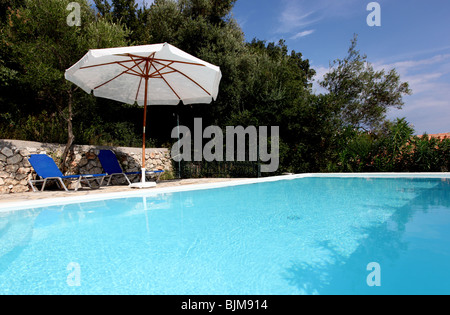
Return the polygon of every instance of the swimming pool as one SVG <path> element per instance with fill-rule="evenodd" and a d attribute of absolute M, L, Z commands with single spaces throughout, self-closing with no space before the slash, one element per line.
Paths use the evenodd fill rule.
<path fill-rule="evenodd" d="M 163 193 L 156 195 L 140 196 L 0 212 L 0 294 L 206 294 L 267 295 L 282 294 L 450 294 L 450 180 L 442 178 L 422 178 L 306 177 L 202 190 Z M 374 270 L 380 286 L 372 286 L 369 280 Z M 368 269 L 369 263 L 376 263 L 379 269 Z"/>

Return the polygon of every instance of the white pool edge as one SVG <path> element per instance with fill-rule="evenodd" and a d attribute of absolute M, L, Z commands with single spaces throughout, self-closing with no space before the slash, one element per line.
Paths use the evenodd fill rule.
<path fill-rule="evenodd" d="M 253 179 L 249 179 L 211 183 L 168 187 L 139 190 L 134 190 L 119 192 L 108 192 L 82 196 L 80 201 L 80 196 L 70 196 L 13 202 L 9 202 L 4 204 L 0 204 L 0 212 L 8 212 L 49 206 L 64 205 L 76 203 L 84 203 L 96 201 L 136 197 L 151 196 L 168 193 L 172 193 L 186 191 L 203 190 L 252 184 L 285 180 L 290 180 L 309 177 L 323 177 L 346 178 L 354 177 L 359 178 L 450 178 L 450 173 L 446 172 L 444 173 L 310 173 L 287 175 L 269 177 Z"/>

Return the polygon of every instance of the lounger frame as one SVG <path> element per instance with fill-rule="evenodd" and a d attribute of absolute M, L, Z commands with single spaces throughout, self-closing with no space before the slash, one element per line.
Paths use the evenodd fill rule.
<path fill-rule="evenodd" d="M 114 175 L 115 176 L 124 176 L 129 185 L 131 185 L 131 182 L 128 176 L 136 176 L 141 175 L 141 172 L 124 172 L 117 159 L 117 157 L 112 150 L 100 150 L 99 156 L 98 156 L 104 170 L 107 174 L 108 180 L 106 185 L 109 186 Z M 156 171 L 146 171 L 146 176 L 156 175 L 155 182 L 159 182 L 160 177 L 164 171 L 162 170 L 158 170 Z M 108 162 L 104 159 L 110 159 L 109 163 L 105 163 Z M 109 170 L 112 173 L 108 173 Z"/>
<path fill-rule="evenodd" d="M 31 154 L 28 159 L 35 171 L 38 179 L 29 179 L 28 182 L 34 192 L 38 191 L 35 186 L 39 183 L 42 183 L 42 187 L 39 191 L 44 191 L 46 185 L 49 180 L 54 180 L 61 189 L 62 187 L 65 191 L 69 191 L 64 182 L 64 180 L 76 180 L 77 182 L 75 188 L 76 192 L 81 186 L 81 182 L 88 184 L 89 187 L 92 188 L 90 181 L 95 179 L 101 188 L 106 174 L 92 174 L 70 175 L 64 176 L 57 166 L 53 159 L 49 156 L 45 154 Z M 97 179 L 101 177 L 101 181 L 99 183 Z"/>
<path fill-rule="evenodd" d="M 32 180 L 30 179 L 28 182 L 34 192 L 38 192 L 34 184 L 39 183 L 43 183 L 41 188 L 40 191 L 44 191 L 46 185 L 49 180 L 55 180 L 59 187 L 64 189 L 65 191 L 69 191 L 67 187 L 64 183 L 63 179 L 69 180 L 73 180 L 77 179 L 77 181 L 74 191 L 78 191 L 82 182 L 86 183 L 91 189 L 92 187 L 91 183 L 90 185 L 90 180 L 96 180 L 99 185 L 99 187 L 102 186 L 105 176 L 83 175 L 79 175 L 75 176 L 55 177 L 50 177 L 44 178 L 40 177 L 40 179 Z M 98 177 L 102 177 L 100 182 L 97 181 Z"/>

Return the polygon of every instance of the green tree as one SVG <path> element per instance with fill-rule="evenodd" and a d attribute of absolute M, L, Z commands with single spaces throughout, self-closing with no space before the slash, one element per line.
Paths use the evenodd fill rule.
<path fill-rule="evenodd" d="M 0 0 L 0 23 L 6 21 L 8 13 L 8 10 L 13 9 L 22 5 L 23 5 L 24 1 L 25 0 Z"/>
<path fill-rule="evenodd" d="M 222 6 L 229 9 L 211 10 L 217 1 L 209 0 L 200 1 L 188 0 L 184 1 L 164 0 L 156 0 L 151 7 L 148 18 L 148 26 L 151 43 L 160 43 L 167 42 L 197 57 L 220 67 L 223 75 L 220 87 L 218 100 L 212 106 L 206 105 L 196 105 L 191 108 L 182 108 L 184 118 L 190 115 L 197 115 L 204 118 L 205 123 L 224 126 L 226 121 L 240 104 L 242 97 L 243 82 L 251 73 L 248 66 L 251 62 L 242 31 L 234 20 L 228 17 L 233 1 L 222 1 Z M 212 23 L 218 20 L 226 21 L 228 22 Z"/>
<path fill-rule="evenodd" d="M 148 29 L 147 25 L 149 10 L 144 1 L 143 5 L 139 6 L 135 0 L 93 0 L 100 16 L 108 19 L 114 23 L 125 25 L 130 31 L 127 38 L 130 45 L 146 44 L 150 38 L 148 34 Z"/>
<path fill-rule="evenodd" d="M 321 86 L 327 89 L 334 98 L 333 102 L 337 104 L 340 108 L 339 114 L 341 119 L 345 124 L 366 129 L 376 129 L 380 127 L 386 118 L 386 113 L 389 108 L 393 107 L 401 109 L 404 104 L 402 97 L 411 93 L 408 83 L 400 81 L 400 77 L 394 68 L 386 73 L 385 70 L 375 71 L 372 64 L 367 61 L 367 56 L 362 54 L 356 49 L 357 43 L 357 37 L 355 34 L 348 52 L 348 56 L 343 59 L 336 59 L 331 66 L 331 71 L 325 75 L 323 81 L 320 82 Z"/>
<path fill-rule="evenodd" d="M 237 0 L 180 0 L 178 1 L 180 9 L 184 16 L 195 19 L 199 18 L 200 16 L 205 18 L 210 24 L 215 25 L 222 24 L 226 24 L 230 17 L 229 15 L 236 1 Z"/>
<path fill-rule="evenodd" d="M 245 42 L 244 34 L 230 13 L 235 1 L 220 1 L 206 0 L 156 0 L 151 7 L 149 15 L 149 26 L 152 43 L 168 42 L 204 60 L 220 66 L 222 75 L 218 100 L 210 105 L 196 105 L 192 107 L 183 107 L 181 115 L 186 123 L 189 117 L 202 117 L 204 124 L 212 124 L 224 127 L 228 125 L 280 126 L 285 162 L 289 164 L 294 162 L 288 158 L 288 147 L 296 145 L 299 141 L 304 142 L 308 141 L 305 129 L 295 122 L 295 117 L 300 117 L 313 129 L 311 117 L 304 113 L 312 114 L 314 110 L 305 111 L 310 95 L 311 80 L 314 74 L 307 60 L 301 54 L 294 51 L 289 52 L 285 42 L 271 43 L 255 40 L 250 43 Z M 311 159 L 306 152 L 303 157 Z M 312 143 L 308 148 L 314 148 Z"/>
<path fill-rule="evenodd" d="M 72 122 L 76 105 L 87 101 L 92 103 L 92 97 L 86 94 L 64 78 L 64 72 L 90 49 L 126 45 L 127 30 L 102 18 L 97 19 L 94 12 L 87 1 L 81 1 L 81 26 L 68 26 L 67 19 L 70 12 L 66 10 L 70 0 L 25 0 L 24 5 L 8 11 L 8 20 L 2 28 L 1 45 L 4 50 L 4 55 L 9 61 L 10 74 L 14 73 L 15 83 L 24 89 L 29 91 L 29 96 L 34 97 L 26 101 L 31 105 L 39 104 L 38 108 L 49 113 L 55 113 L 67 123 L 67 140 L 66 149 L 63 155 L 63 162 L 74 140 L 73 126 Z M 14 99 L 18 94 L 11 94 L 10 99 Z M 1 107 L 8 106 L 8 102 L 4 101 Z M 9 92 L 17 92 L 13 89 Z"/>
<path fill-rule="evenodd" d="M 281 146 L 280 155 L 281 166 L 280 171 L 288 171 L 295 172 L 317 167 L 315 163 L 315 154 L 320 155 L 322 136 L 325 136 L 324 130 L 319 130 L 322 125 L 318 124 L 317 120 L 324 118 L 324 112 L 318 111 L 322 104 L 322 99 L 311 94 L 311 80 L 315 73 L 310 67 L 308 59 L 304 59 L 301 54 L 294 51 L 289 52 L 285 42 L 280 40 L 277 44 L 260 41 L 255 39 L 247 45 L 247 58 L 249 63 L 241 77 L 242 81 L 241 102 L 232 113 L 229 123 L 233 125 L 239 124 L 261 126 L 279 126 Z"/>

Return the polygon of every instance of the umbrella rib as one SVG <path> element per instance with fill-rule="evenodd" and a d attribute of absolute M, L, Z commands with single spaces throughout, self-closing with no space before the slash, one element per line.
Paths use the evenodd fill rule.
<path fill-rule="evenodd" d="M 156 73 L 157 73 L 161 75 L 160 71 L 161 71 L 166 68 L 172 64 L 173 64 L 173 62 L 169 63 L 171 64 L 165 65 L 161 68 L 159 70 L 157 69 L 156 68 L 154 65 L 152 65 L 156 71 L 150 74 L 149 76 L 155 78 L 154 75 Z M 164 74 L 166 74 L 165 72 Z"/>
<path fill-rule="evenodd" d="M 195 65 L 205 67 L 205 65 L 204 64 L 189 62 L 173 60 L 163 59 L 155 58 L 154 60 L 156 61 L 165 62 L 178 63 L 190 65 Z"/>
<path fill-rule="evenodd" d="M 81 69 L 85 69 L 95 67 L 108 65 L 115 64 L 119 64 L 129 62 L 135 62 L 135 61 L 132 57 L 142 60 L 144 60 L 145 57 L 140 56 L 131 54 L 118 54 L 115 56 L 119 56 L 130 57 L 130 60 L 115 61 L 101 64 L 93 65 L 82 67 L 79 68 Z M 204 67 L 205 65 L 197 63 L 188 62 L 172 60 L 165 59 L 153 58 L 153 60 L 158 62 L 159 64 L 163 64 L 162 62 L 180 63 L 182 64 L 193 65 L 202 66 Z"/>
<path fill-rule="evenodd" d="M 102 66 L 115 64 L 119 64 L 127 62 L 131 62 L 134 60 L 122 60 L 120 61 L 115 61 L 101 64 L 93 65 L 88 66 L 80 67 L 80 69 L 84 69 L 96 67 Z"/>
<path fill-rule="evenodd" d="M 141 76 L 142 76 L 142 73 L 140 73 L 132 68 L 130 68 L 122 64 L 118 64 L 121 66 L 125 68 L 129 71 L 131 71 L 135 73 L 136 75 Z M 132 75 L 134 73 L 127 73 Z M 137 64 L 135 65 L 139 67 Z"/>
<path fill-rule="evenodd" d="M 167 72 L 161 73 L 161 75 L 165 75 L 173 73 L 176 73 L 176 71 L 169 71 Z M 160 78 L 158 77 L 153 77 L 156 78 Z"/>
<path fill-rule="evenodd" d="M 94 90 L 95 90 L 101 87 L 114 80 L 125 73 L 126 71 L 127 73 L 127 70 L 121 73 L 109 80 L 94 88 Z"/>
<path fill-rule="evenodd" d="M 184 76 L 188 79 L 194 83 L 199 87 L 206 93 L 210 96 L 212 95 L 207 91 L 207 90 L 194 80 L 188 76 L 184 73 L 170 66 L 167 66 L 167 67 L 180 74 Z M 160 63 L 157 61 L 155 62 L 163 65 L 165 64 Z"/>
<path fill-rule="evenodd" d="M 117 78 L 122 75 L 126 73 L 129 70 L 126 70 L 116 76 L 109 80 L 94 88 L 94 90 L 99 88 L 109 83 Z"/>
<path fill-rule="evenodd" d="M 141 77 L 140 84 L 141 84 L 143 78 L 145 79 L 144 106 L 144 113 L 145 113 L 146 112 L 147 100 L 148 87 L 148 83 L 150 76 L 149 77 L 149 72 L 152 66 L 154 67 L 153 64 L 152 60 L 155 54 L 155 52 L 148 57 L 143 60 L 147 61 L 145 62 L 144 69 L 142 69 L 142 72 L 143 76 Z M 146 119 L 144 114 L 144 133 L 145 135 L 145 123 Z M 138 96 L 136 94 L 136 101 Z M 131 55 L 129 57 L 133 59 Z M 139 88 L 138 91 L 139 93 Z"/>
<path fill-rule="evenodd" d="M 134 64 L 136 65 L 131 68 L 131 69 L 126 67 L 128 69 L 126 70 L 109 80 L 105 82 L 94 88 L 94 90 L 99 88 L 105 85 L 114 80 L 120 76 L 126 73 L 131 70 L 132 70 L 132 68 L 136 67 L 138 64 Z M 134 75 L 136 74 L 129 73 L 128 74 Z M 139 64 L 141 63 L 145 60 L 142 60 Z M 124 66 L 120 64 L 120 63 L 118 64 L 122 66 Z M 138 76 L 142 76 L 140 75 L 138 74 Z"/>
<path fill-rule="evenodd" d="M 144 74 L 144 72 L 142 68 L 140 67 L 140 63 L 141 63 L 145 60 L 143 58 L 139 58 L 137 59 L 142 61 L 141 62 L 138 64 L 137 65 L 135 58 L 134 60 L 133 56 L 129 56 L 131 59 L 139 69 L 141 72 L 141 74 Z"/>
<path fill-rule="evenodd" d="M 160 70 L 158 70 L 155 68 L 157 72 L 158 72 L 160 76 L 169 87 L 179 100 L 181 100 L 180 96 L 177 94 L 173 88 L 164 77 L 160 72 Z"/>
<path fill-rule="evenodd" d="M 181 61 L 167 59 L 153 58 L 152 59 L 152 60 L 157 61 L 166 62 L 179 63 L 193 65 L 202 66 L 204 67 L 205 65 L 203 64 L 191 62 Z M 124 56 L 140 58 L 146 58 L 141 56 L 133 54 L 117 54 L 117 56 Z M 154 56 L 155 55 L 155 51 L 151 54 Z"/>
<path fill-rule="evenodd" d="M 159 69 L 157 69 L 155 65 L 152 63 L 156 60 L 153 58 L 151 60 L 149 71 L 150 70 L 152 66 L 155 70 L 156 71 L 152 73 L 148 76 L 151 78 L 161 78 L 167 85 L 172 91 L 179 100 L 181 100 L 180 96 L 176 93 L 174 89 L 168 82 L 164 77 L 161 71 L 166 68 L 170 68 L 170 64 L 171 66 L 174 62 L 175 61 L 170 61 L 170 63 L 166 65 L 162 64 L 159 62 L 154 62 L 156 63 L 164 66 Z M 155 73 L 159 73 L 159 77 L 154 77 Z M 154 53 L 153 55 L 152 57 L 154 57 Z M 172 73 L 173 71 L 169 72 Z M 168 73 L 163 73 L 166 74 Z"/>
<path fill-rule="evenodd" d="M 179 73 L 202 89 L 207 94 L 211 97 L 211 93 L 207 91 L 204 87 L 186 74 L 181 71 L 174 68 L 171 65 L 175 63 L 200 66 L 205 66 L 204 64 L 166 59 L 154 58 L 155 52 L 148 57 L 144 57 L 132 54 L 117 54 L 116 56 L 125 56 L 130 58 L 130 60 L 117 61 L 84 67 L 80 67 L 80 69 L 84 69 L 108 65 L 117 64 L 125 68 L 126 70 L 109 80 L 94 88 L 97 89 L 107 84 L 124 74 L 128 74 L 141 77 L 136 95 L 136 99 L 137 99 L 140 89 L 143 77 L 152 78 L 161 78 L 178 98 L 181 99 L 174 89 L 164 77 L 164 75 L 175 73 Z M 122 63 L 133 62 L 135 66 L 129 67 Z M 145 60 L 147 62 L 143 70 L 140 66 Z M 158 64 L 162 66 L 162 69 L 157 69 L 154 64 Z M 162 70 L 167 68 L 172 71 L 161 73 Z M 149 75 L 150 70 L 152 67 L 156 70 Z M 137 67 L 141 73 L 133 68 Z M 164 64 L 164 62 L 169 62 L 169 64 Z"/>
<path fill-rule="evenodd" d="M 137 102 L 138 96 L 140 89 L 143 77 L 141 76 L 139 83 L 139 84 L 136 95 L 135 100 L 135 102 Z"/>

